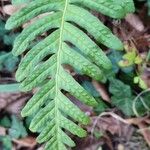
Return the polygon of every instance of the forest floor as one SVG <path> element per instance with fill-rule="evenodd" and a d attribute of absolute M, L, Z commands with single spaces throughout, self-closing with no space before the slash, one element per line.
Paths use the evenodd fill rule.
<path fill-rule="evenodd" d="M 81 109 L 89 115 L 92 121 L 90 125 L 85 127 L 89 133 L 86 139 L 79 139 L 73 136 L 72 137 L 78 146 L 72 150 L 150 150 L 150 115 L 149 117 L 150 109 L 150 7 L 149 0 L 135 0 L 136 10 L 135 14 L 129 14 L 125 19 L 119 20 L 114 20 L 97 13 L 93 12 L 99 19 L 103 21 L 105 25 L 112 29 L 113 33 L 119 37 L 124 43 L 126 49 L 122 52 L 118 52 L 114 50 L 110 50 L 106 49 L 106 53 L 113 63 L 113 71 L 116 77 L 115 81 L 110 81 L 106 84 L 101 84 L 95 81 L 91 81 L 89 78 L 75 74 L 75 78 L 92 94 L 99 100 L 99 106 L 93 109 L 77 103 Z M 24 93 L 20 92 L 15 80 L 15 72 L 20 61 L 21 57 L 16 57 L 11 54 L 12 45 L 15 38 L 22 30 L 21 28 L 9 31 L 5 30 L 4 26 L 9 16 L 19 8 L 11 5 L 9 0 L 1 0 L 0 13 L 0 92 L 0 150 L 43 150 L 43 145 L 39 145 L 36 141 L 37 134 L 31 133 L 28 129 L 32 117 L 22 118 L 20 114 L 21 110 L 25 104 L 33 94 L 35 91 Z M 127 93 L 132 93 L 130 97 L 126 97 Z M 70 96 L 72 101 L 76 101 L 75 99 Z M 12 87 L 8 86 L 8 84 L 12 84 Z M 133 102 L 133 107 L 129 106 Z M 6 85 L 1 87 L 2 83 Z M 119 93 L 120 96 L 115 96 Z"/>

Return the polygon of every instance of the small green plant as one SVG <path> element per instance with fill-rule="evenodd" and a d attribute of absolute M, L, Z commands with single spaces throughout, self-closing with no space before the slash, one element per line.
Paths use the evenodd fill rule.
<path fill-rule="evenodd" d="M 15 70 L 16 68 L 16 66 L 19 60 L 19 58 L 12 55 L 11 50 L 11 48 L 13 44 L 14 39 L 15 39 L 18 34 L 19 33 L 14 33 L 9 31 L 5 29 L 5 24 L 0 18 L 0 37 L 1 45 L 3 48 L 0 53 L 0 71 L 4 71 L 4 70 L 8 72 L 11 72 Z M 5 48 L 4 46 L 5 44 Z"/>
<path fill-rule="evenodd" d="M 123 56 L 123 60 L 119 61 L 118 65 L 123 68 L 130 67 L 134 67 L 136 65 L 141 66 L 136 68 L 140 68 L 135 72 L 137 72 L 134 78 L 134 83 L 139 85 L 139 87 L 143 89 L 147 89 L 148 88 L 146 84 L 142 79 L 140 73 L 141 75 L 144 69 L 143 68 L 144 65 L 142 65 L 147 63 L 147 58 L 143 59 L 140 55 L 138 51 L 132 42 L 130 46 L 127 44 L 124 46 L 125 48 L 126 53 Z"/>
<path fill-rule="evenodd" d="M 118 19 L 123 18 L 126 14 L 134 11 L 134 5 L 132 0 L 51 0 L 33 0 L 26 4 L 24 8 L 17 12 L 9 18 L 6 25 L 6 29 L 10 29 L 18 27 L 41 14 L 46 14 L 34 21 L 24 29 L 22 33 L 17 37 L 14 43 L 13 52 L 15 56 L 22 55 L 25 51 L 25 55 L 20 64 L 16 74 L 16 78 L 18 82 L 22 82 L 21 87 L 22 91 L 29 91 L 38 86 L 38 91 L 29 101 L 22 111 L 22 117 L 33 115 L 34 117 L 30 126 L 31 131 L 36 132 L 41 132 L 37 139 L 39 143 L 47 142 L 44 150 L 67 150 L 66 146 L 72 147 L 76 145 L 64 131 L 68 131 L 75 135 L 82 137 L 86 137 L 86 131 L 82 129 L 80 124 L 87 125 L 90 121 L 89 117 L 85 114 L 73 103 L 69 99 L 64 93 L 67 92 L 78 99 L 83 103 L 90 106 L 95 106 L 97 103 L 93 96 L 88 93 L 64 68 L 63 65 L 67 64 L 71 66 L 79 72 L 99 81 L 104 82 L 107 80 L 103 70 L 110 70 L 112 66 L 110 61 L 105 54 L 96 43 L 102 44 L 112 49 L 119 50 L 123 50 L 123 45 L 119 39 L 115 36 L 112 33 L 100 20 L 93 15 L 91 11 L 96 11 L 113 18 Z M 32 45 L 32 42 L 37 40 L 37 37 L 46 32 L 51 33 L 35 45 Z M 21 1 L 12 1 L 15 3 L 27 2 L 25 0 Z"/>

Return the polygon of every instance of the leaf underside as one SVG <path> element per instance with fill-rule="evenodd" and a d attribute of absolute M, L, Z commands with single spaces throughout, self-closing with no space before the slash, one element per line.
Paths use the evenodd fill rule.
<path fill-rule="evenodd" d="M 123 18 L 126 14 L 134 11 L 133 0 L 52 0 L 33 0 L 26 4 L 24 8 L 12 15 L 7 22 L 6 27 L 8 29 L 16 28 L 38 16 L 38 19 L 32 20 L 17 38 L 16 38 L 13 49 L 13 54 L 18 56 L 25 52 L 25 55 L 20 64 L 16 74 L 16 78 L 18 82 L 21 82 L 21 87 L 22 91 L 29 91 L 38 86 L 38 90 L 30 100 L 22 111 L 22 116 L 27 116 L 32 115 L 34 117 L 29 128 L 34 132 L 41 132 L 37 139 L 39 143 L 46 142 L 45 150 L 66 150 L 68 146 L 72 148 L 75 144 L 65 131 L 69 131 L 71 133 L 80 137 L 86 137 L 86 131 L 80 127 L 80 124 L 87 125 L 90 121 L 88 116 L 81 111 L 74 103 L 69 100 L 63 92 L 66 91 L 78 99 L 83 103 L 89 106 L 95 106 L 97 103 L 95 99 L 62 67 L 66 64 L 71 66 L 76 70 L 94 79 L 103 82 L 107 81 L 103 73 L 102 69 L 111 69 L 111 63 L 104 53 L 96 43 L 102 44 L 110 48 L 118 50 L 123 49 L 123 45 L 119 39 L 111 33 L 110 29 L 103 25 L 103 23 L 91 13 L 91 10 L 103 13 L 103 14 L 116 19 L 119 18 Z M 41 35 L 44 37 L 44 34 L 50 33 L 50 34 L 38 42 L 37 37 Z M 32 45 L 33 40 L 36 44 Z"/>

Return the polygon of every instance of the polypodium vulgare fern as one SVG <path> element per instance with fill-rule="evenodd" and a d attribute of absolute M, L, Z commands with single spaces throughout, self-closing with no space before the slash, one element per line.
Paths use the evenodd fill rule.
<path fill-rule="evenodd" d="M 7 22 L 6 27 L 8 30 L 19 26 L 41 14 L 46 14 L 41 16 L 26 27 L 20 35 L 15 40 L 13 51 L 14 55 L 19 55 L 26 52 L 24 57 L 21 62 L 18 70 L 16 76 L 17 81 L 22 81 L 21 88 L 24 91 L 29 91 L 38 86 L 38 91 L 29 101 L 22 111 L 22 115 L 25 116 L 33 115 L 34 117 L 29 128 L 34 132 L 41 132 L 37 139 L 39 143 L 47 142 L 45 149 L 48 150 L 67 150 L 66 146 L 72 147 L 76 145 L 64 131 L 68 131 L 75 135 L 82 137 L 86 137 L 86 131 L 74 122 L 85 125 L 89 123 L 89 117 L 82 112 L 75 104 L 70 101 L 63 91 L 67 92 L 89 106 L 93 106 L 97 104 L 96 100 L 64 69 L 63 64 L 70 64 L 74 69 L 79 71 L 83 74 L 85 74 L 96 80 L 102 81 L 102 82 L 106 81 L 105 75 L 103 74 L 102 69 L 111 69 L 111 63 L 104 53 L 96 43 L 100 43 L 110 48 L 120 50 L 124 48 L 120 40 L 112 34 L 110 30 L 97 18 L 90 12 L 93 10 L 102 13 L 113 18 L 121 18 L 134 10 L 133 0 L 56 0 L 32 0 L 30 3 L 26 4 L 24 8 L 12 15 Z M 38 38 L 36 37 L 48 31 L 50 33 L 48 36 L 33 46 L 32 42 Z"/>

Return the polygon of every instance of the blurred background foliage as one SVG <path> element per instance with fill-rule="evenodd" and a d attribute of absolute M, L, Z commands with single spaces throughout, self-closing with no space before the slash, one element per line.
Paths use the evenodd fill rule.
<path fill-rule="evenodd" d="M 108 150 L 131 150 L 131 142 L 128 141 L 128 145 L 126 147 L 126 141 L 123 142 L 117 139 L 119 133 L 113 129 L 110 129 L 109 126 L 120 128 L 124 131 L 124 124 L 119 125 L 114 123 L 122 123 L 126 122 L 130 126 L 129 129 L 132 134 L 130 141 L 135 137 L 134 132 L 130 130 L 131 126 L 137 133 L 140 129 L 144 138 L 144 142 L 150 145 L 150 134 L 149 130 L 150 122 L 149 114 L 150 110 L 150 53 L 150 28 L 149 24 L 150 18 L 150 0 L 135 0 L 136 7 L 136 11 L 135 15 L 132 14 L 121 21 L 111 20 L 108 18 L 97 14 L 103 19 L 104 23 L 109 25 L 117 36 L 124 42 L 124 51 L 106 50 L 106 52 L 114 67 L 109 72 L 105 72 L 108 78 L 108 82 L 104 85 L 95 81 L 91 81 L 91 79 L 85 76 L 80 76 L 68 68 L 67 68 L 83 86 L 87 90 L 96 98 L 99 103 L 99 105 L 93 109 L 83 106 L 79 104 L 81 108 L 90 115 L 93 122 L 92 127 L 87 127 L 89 132 L 89 137 L 91 137 L 91 130 L 94 137 L 94 141 L 91 145 L 96 147 L 89 147 L 89 150 L 95 150 L 99 149 Z M 11 52 L 14 40 L 22 29 L 18 29 L 10 31 L 5 30 L 5 22 L 14 9 L 9 0 L 2 0 L 1 3 L 0 34 L 0 108 L 0 150 L 37 150 L 43 147 L 37 144 L 35 140 L 36 135 L 32 133 L 28 130 L 30 121 L 32 117 L 23 119 L 20 115 L 20 110 L 35 91 L 28 93 L 21 93 L 19 90 L 19 85 L 15 80 L 15 72 L 19 63 L 21 58 L 13 56 Z M 136 146 L 133 146 L 133 150 L 148 150 L 149 148 L 146 144 L 142 148 L 143 144 L 136 145 L 141 137 L 136 135 L 137 139 L 134 141 Z M 77 149 L 87 150 L 88 144 L 84 141 L 83 143 L 78 145 Z M 12 0 L 13 3 L 18 4 L 21 2 L 27 2 L 30 0 Z M 118 148 L 119 143 L 124 147 L 124 149 Z M 105 141 L 106 138 L 111 141 Z M 99 120 L 101 124 L 97 124 Z M 99 143 L 102 139 L 103 142 Z M 122 133 L 120 137 L 123 137 Z M 114 134 L 116 138 L 113 138 Z M 73 102 L 74 98 L 72 98 Z"/>

